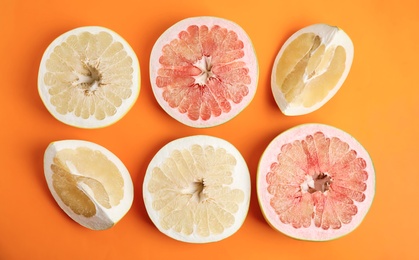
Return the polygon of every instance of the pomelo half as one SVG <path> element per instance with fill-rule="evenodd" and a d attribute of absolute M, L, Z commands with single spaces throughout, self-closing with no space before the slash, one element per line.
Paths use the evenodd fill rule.
<path fill-rule="evenodd" d="M 277 136 L 267 147 L 260 160 L 257 175 L 257 193 L 260 206 L 264 216 L 269 224 L 275 229 L 291 237 L 304 240 L 320 241 L 331 240 L 346 235 L 355 229 L 363 220 L 372 204 L 375 192 L 375 173 L 371 159 L 368 153 L 353 137 L 339 129 L 327 125 L 317 124 L 305 124 L 293 128 Z"/>
<path fill-rule="evenodd" d="M 167 144 L 159 150 L 151 161 L 147 169 L 143 184 L 143 196 L 147 212 L 154 225 L 164 234 L 179 241 L 194 243 L 205 243 L 218 241 L 227 238 L 236 232 L 242 225 L 248 212 L 250 200 L 250 178 L 247 164 L 237 149 L 230 143 L 222 139 L 204 135 L 197 135 L 177 139 Z"/>
<path fill-rule="evenodd" d="M 46 180 L 50 191 L 57 203 L 68 216 L 81 225 L 93 230 L 102 230 L 112 228 L 127 213 L 131 206 L 133 201 L 133 185 L 130 174 L 119 158 L 105 148 L 97 144 L 91 142 L 79 140 L 64 140 L 51 143 L 47 148 L 44 155 L 44 171 Z"/>
<path fill-rule="evenodd" d="M 337 27 L 324 24 L 315 24 L 304 28 L 296 32 L 285 42 L 277 55 L 273 66 L 271 78 L 271 84 L 273 95 L 278 106 L 285 115 L 300 115 L 312 112 L 320 108 L 336 94 L 346 79 L 351 68 L 354 54 L 354 49 L 353 44 L 349 36 L 341 29 Z"/>
<path fill-rule="evenodd" d="M 166 30 L 158 39 L 152 49 L 150 60 L 150 78 L 153 92 L 160 106 L 173 118 L 186 125 L 199 128 L 216 126 L 225 123 L 240 113 L 252 100 L 256 92 L 258 77 L 258 64 L 254 48 L 249 37 L 241 27 L 233 22 L 222 18 L 205 16 L 188 18 L 178 22 Z"/>
<path fill-rule="evenodd" d="M 38 76 L 38 92 L 48 111 L 58 120 L 69 125 L 82 128 L 101 128 L 112 124 L 118 121 L 129 111 L 136 101 L 140 91 L 140 67 L 136 54 L 130 46 L 120 35 L 109 29 L 97 26 L 86 26 L 71 30 L 57 37 L 47 48 L 44 53 L 40 64 Z"/>

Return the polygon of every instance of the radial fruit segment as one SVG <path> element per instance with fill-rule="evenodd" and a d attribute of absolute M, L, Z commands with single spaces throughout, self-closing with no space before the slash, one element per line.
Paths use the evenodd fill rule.
<path fill-rule="evenodd" d="M 140 90 L 140 72 L 138 60 L 134 52 L 124 39 L 111 30 L 101 27 L 80 27 L 65 33 L 52 42 L 46 50 L 41 61 L 38 78 L 38 89 L 42 100 L 51 114 L 59 120 L 70 125 L 83 128 L 97 128 L 109 125 L 117 121 L 125 115 L 136 101 Z"/>
<path fill-rule="evenodd" d="M 345 32 L 339 28 L 323 24 L 316 24 L 304 28 L 298 31 L 287 40 L 279 52 L 275 60 L 271 78 L 271 83 L 273 94 L 278 105 L 285 115 L 297 115 L 306 114 L 316 110 L 325 104 L 338 90 L 346 79 L 352 64 L 353 56 L 353 45 L 351 40 Z"/>
<path fill-rule="evenodd" d="M 258 170 L 257 184 L 259 203 L 268 223 L 278 230 L 288 235 L 299 239 L 320 241 L 329 240 L 340 237 L 352 231 L 361 223 L 372 203 L 375 191 L 375 174 L 371 159 L 366 151 L 356 140 L 346 133 L 334 127 L 317 124 L 307 124 L 290 129 L 277 137 L 269 144 L 261 158 Z"/>
<path fill-rule="evenodd" d="M 146 209 L 152 221 L 161 232 L 177 240 L 194 243 L 202 243 L 218 241 L 231 235 L 239 229 L 247 214 L 250 198 L 250 180 L 248 168 L 243 158 L 234 146 L 224 140 L 208 136 L 190 136 L 172 141 L 160 150 L 151 161 L 146 173 L 143 186 L 143 192 Z"/>
<path fill-rule="evenodd" d="M 156 42 L 152 50 L 150 62 L 150 76 L 154 94 L 161 107 L 170 115 L 177 120 L 187 125 L 195 127 L 209 127 L 221 124 L 229 120 L 241 112 L 251 101 L 256 91 L 258 76 L 258 66 L 256 56 L 250 39 L 241 27 L 231 21 L 214 17 L 194 17 L 180 21 L 164 32 Z"/>
<path fill-rule="evenodd" d="M 90 142 L 75 140 L 64 140 L 51 143 L 46 150 L 44 158 L 44 171 L 48 186 L 54 198 L 62 209 L 74 220 L 83 226 L 95 230 L 109 229 L 124 216 L 131 206 L 133 199 L 133 185 L 128 171 L 119 159 L 109 151 L 98 145 Z"/>

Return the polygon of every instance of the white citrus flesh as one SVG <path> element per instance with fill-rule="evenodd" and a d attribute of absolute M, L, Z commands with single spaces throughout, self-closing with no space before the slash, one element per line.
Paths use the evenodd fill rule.
<path fill-rule="evenodd" d="M 316 24 L 304 28 L 293 34 L 284 44 L 280 50 L 274 62 L 271 78 L 271 84 L 272 90 L 276 103 L 285 115 L 300 115 L 309 113 L 318 109 L 333 97 L 340 88 L 346 79 L 352 64 L 354 52 L 353 44 L 350 38 L 344 31 L 337 27 L 324 24 Z"/>
<path fill-rule="evenodd" d="M 361 223 L 371 206 L 375 192 L 375 173 L 371 159 L 366 150 L 353 137 L 339 129 L 330 126 L 318 124 L 305 124 L 291 129 L 277 136 L 268 146 L 262 156 L 259 164 L 257 176 L 257 192 L 260 206 L 267 221 L 272 227 L 291 237 L 304 240 L 322 241 L 334 239 L 350 233 Z"/>
<path fill-rule="evenodd" d="M 38 91 L 43 102 L 50 113 L 58 120 L 69 125 L 82 128 L 98 128 L 110 125 L 122 118 L 136 102 L 140 91 L 140 68 L 136 54 L 125 40 L 114 32 L 106 28 L 94 26 L 80 27 L 67 32 L 56 38 L 47 48 L 43 55 L 40 65 L 38 77 Z"/>
<path fill-rule="evenodd" d="M 170 237 L 183 242 L 200 243 L 215 242 L 230 236 L 240 228 L 248 212 L 250 199 L 250 177 L 246 162 L 236 148 L 225 140 L 209 136 L 199 135 L 186 137 L 172 141 L 159 150 L 150 163 L 147 169 L 143 185 L 143 196 L 147 212 L 151 220 L 160 231 Z"/>
<path fill-rule="evenodd" d="M 53 142 L 46 149 L 44 157 L 44 171 L 46 180 L 50 191 L 56 201 L 63 211 L 75 221 L 81 225 L 93 230 L 102 230 L 111 228 L 127 213 L 131 206 L 133 201 L 133 184 L 129 173 L 124 165 L 113 153 L 101 146 L 92 142 L 77 140 L 65 140 Z"/>
<path fill-rule="evenodd" d="M 164 32 L 156 42 L 151 52 L 150 65 L 150 76 L 153 92 L 160 106 L 171 116 L 183 124 L 194 127 L 211 127 L 225 123 L 240 113 L 252 100 L 256 92 L 258 77 L 258 64 L 251 40 L 243 29 L 233 22 L 218 17 L 192 17 L 178 22 Z"/>

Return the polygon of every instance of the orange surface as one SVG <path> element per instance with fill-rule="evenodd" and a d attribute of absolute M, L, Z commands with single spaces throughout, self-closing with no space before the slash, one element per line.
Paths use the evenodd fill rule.
<path fill-rule="evenodd" d="M 415 0 L 387 1 L 355 0 L 334 1 L 330 0 L 306 1 L 254 1 L 232 0 L 194 1 L 186 0 L 170 1 L 95 1 L 46 1 L 2 0 L 0 4 L 0 70 L 2 91 L 0 96 L 2 111 L 0 205 L 0 259 L 270 259 L 337 259 L 418 259 L 419 215 L 419 172 L 417 168 L 419 139 L 419 88 L 418 82 L 419 2 Z M 293 240 L 271 229 L 263 218 L 257 202 L 255 187 L 257 164 L 263 150 L 274 137 L 290 127 L 307 122 L 326 123 L 343 129 L 359 140 L 370 153 L 375 164 L 377 176 L 376 196 L 372 208 L 362 224 L 353 233 L 334 241 L 318 243 Z M 196 129 L 182 125 L 168 116 L 158 105 L 151 91 L 148 74 L 149 55 L 154 42 L 163 31 L 178 20 L 197 15 L 209 15 L 227 18 L 240 24 L 251 37 L 259 59 L 260 75 L 257 94 L 249 107 L 233 120 L 221 126 L 207 129 Z M 181 243 L 164 236 L 153 226 L 146 213 L 142 198 L 142 182 L 148 162 L 161 146 L 173 139 L 194 134 L 208 134 L 227 139 L 241 151 L 251 171 L 252 194 L 249 214 L 241 229 L 234 235 L 220 242 L 200 245 Z M 104 129 L 86 130 L 67 126 L 54 119 L 42 104 L 37 92 L 37 79 L 38 67 L 44 50 L 54 38 L 66 31 L 82 25 L 100 25 L 115 30 L 130 43 L 138 55 L 142 72 L 142 87 L 139 99 L 132 109 L 121 121 Z M 82 227 L 70 219 L 58 206 L 49 192 L 43 173 L 43 153 L 49 142 L 61 139 L 84 139 L 101 144 L 116 154 L 131 172 L 135 190 L 134 204 L 126 216 L 112 229 L 105 231 L 92 231 Z M 274 103 L 270 88 L 270 76 L 273 60 L 286 38 L 299 28 L 316 22 L 323 22 L 340 26 L 351 36 L 355 47 L 354 63 L 346 81 L 335 97 L 319 110 L 305 116 L 285 117 Z"/>

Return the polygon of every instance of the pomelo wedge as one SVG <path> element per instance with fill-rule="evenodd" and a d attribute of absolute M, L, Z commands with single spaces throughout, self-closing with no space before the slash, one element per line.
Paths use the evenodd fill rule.
<path fill-rule="evenodd" d="M 104 230 L 113 227 L 127 213 L 131 206 L 133 201 L 133 184 L 129 173 L 125 166 L 115 155 L 105 148 L 97 144 L 91 142 L 80 140 L 64 140 L 51 143 L 47 148 L 44 155 L 44 171 L 46 180 L 50 191 L 56 201 L 63 211 L 76 222 L 83 226 L 93 230 Z"/>
<path fill-rule="evenodd" d="M 256 92 L 258 77 L 258 64 L 254 48 L 249 37 L 243 29 L 234 22 L 222 18 L 205 16 L 188 18 L 178 22 L 166 30 L 158 39 L 152 49 L 150 60 L 150 78 L 153 92 L 160 106 L 173 118 L 186 125 L 199 128 L 216 126 L 225 123 L 240 113 L 252 100 Z"/>
<path fill-rule="evenodd" d="M 277 55 L 273 66 L 271 78 L 271 84 L 273 95 L 278 106 L 285 115 L 303 115 L 314 111 L 320 108 L 336 94 L 346 79 L 351 68 L 354 54 L 354 49 L 352 41 L 346 33 L 341 29 L 337 27 L 324 24 L 315 24 L 304 28 L 296 32 L 285 42 Z"/>
<path fill-rule="evenodd" d="M 136 54 L 130 46 L 120 35 L 109 29 L 97 26 L 87 26 L 71 30 L 57 37 L 47 48 L 44 53 L 40 64 L 38 76 L 38 88 L 39 94 L 48 111 L 58 120 L 69 125 L 82 128 L 101 128 L 112 124 L 118 121 L 129 111 L 136 101 L 140 91 L 140 68 Z"/>
<path fill-rule="evenodd" d="M 353 137 L 339 129 L 327 125 L 317 124 L 305 124 L 293 128 L 277 136 L 267 147 L 260 160 L 257 175 L 257 194 L 261 210 L 268 223 L 275 229 L 291 237 L 304 240 L 321 241 L 336 239 L 353 231 L 363 220 L 372 204 L 375 192 L 375 173 L 371 159 L 366 150 Z"/>
<path fill-rule="evenodd" d="M 143 197 L 148 215 L 156 227 L 167 236 L 180 241 L 194 243 L 205 243 L 218 241 L 233 235 L 242 225 L 248 212 L 250 199 L 250 178 L 247 164 L 237 149 L 230 143 L 222 139 L 204 135 L 198 135 L 181 138 L 171 141 L 159 150 L 151 161 L 147 169 L 143 184 Z"/>

